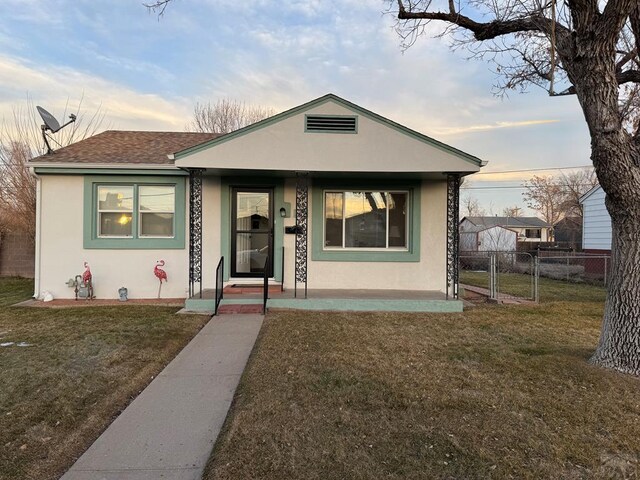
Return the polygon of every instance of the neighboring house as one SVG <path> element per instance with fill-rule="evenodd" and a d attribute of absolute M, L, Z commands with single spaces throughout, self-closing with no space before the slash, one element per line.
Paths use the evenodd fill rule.
<path fill-rule="evenodd" d="M 582 240 L 582 248 L 585 253 L 602 254 L 611 254 L 612 230 L 611 219 L 605 205 L 605 194 L 601 186 L 597 185 L 583 195 L 580 199 L 583 211 Z"/>
<path fill-rule="evenodd" d="M 478 171 L 485 164 L 478 158 L 434 140 L 331 94 L 226 135 L 189 133 L 108 131 L 30 161 L 38 180 L 35 296 L 39 297 L 47 290 L 57 297 L 73 297 L 73 292 L 64 282 L 82 271 L 83 262 L 88 262 L 93 273 L 95 293 L 98 298 L 116 298 L 119 287 L 128 287 L 130 298 L 155 298 L 159 287 L 152 270 L 158 260 L 164 260 L 169 282 L 162 287 L 162 297 L 186 297 L 190 291 L 216 286 L 216 265 L 223 256 L 225 284 L 258 283 L 266 261 L 271 283 L 283 283 L 284 289 L 384 289 L 441 292 L 457 297 L 457 258 L 459 178 Z"/>
<path fill-rule="evenodd" d="M 581 250 L 582 246 L 582 217 L 565 217 L 554 225 L 553 233 L 556 248 L 557 247 L 569 248 L 575 250 Z"/>
<path fill-rule="evenodd" d="M 553 242 L 553 226 L 536 217 L 515 217 L 493 216 L 471 216 L 463 218 L 460 222 L 460 232 L 468 232 L 474 229 L 492 227 L 498 226 L 515 232 L 517 236 L 517 243 L 528 243 L 533 242 L 538 243 Z"/>
<path fill-rule="evenodd" d="M 460 238 L 460 252 L 515 251 L 517 242 L 517 233 L 513 230 L 498 225 L 494 226 L 484 226 L 466 225 L 464 232 L 461 225 Z"/>

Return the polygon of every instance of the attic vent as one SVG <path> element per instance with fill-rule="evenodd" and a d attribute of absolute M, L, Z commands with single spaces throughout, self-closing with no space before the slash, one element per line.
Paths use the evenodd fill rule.
<path fill-rule="evenodd" d="M 336 116 L 314 115 L 307 115 L 305 128 L 307 132 L 346 133 L 357 133 L 357 116 Z"/>

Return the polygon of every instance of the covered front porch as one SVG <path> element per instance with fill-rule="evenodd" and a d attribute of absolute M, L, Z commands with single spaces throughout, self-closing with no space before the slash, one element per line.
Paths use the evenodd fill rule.
<path fill-rule="evenodd" d="M 290 290 L 281 291 L 279 286 L 271 284 L 266 302 L 266 309 L 287 309 L 341 311 L 383 311 L 406 312 L 461 312 L 463 308 L 463 301 L 452 297 L 447 298 L 445 293 L 437 291 L 363 289 L 308 289 L 306 295 Z M 237 305 L 264 305 L 264 288 L 257 285 L 248 285 L 235 293 L 233 287 L 224 289 L 218 308 Z M 201 298 L 199 294 L 185 301 L 185 311 L 216 312 L 216 289 L 204 289 Z"/>

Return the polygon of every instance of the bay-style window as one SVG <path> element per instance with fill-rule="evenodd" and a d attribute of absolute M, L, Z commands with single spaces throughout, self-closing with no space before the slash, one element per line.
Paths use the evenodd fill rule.
<path fill-rule="evenodd" d="M 324 191 L 324 250 L 343 249 L 367 249 L 376 250 L 383 249 L 406 250 L 408 246 L 409 192 L 405 191 Z"/>
<path fill-rule="evenodd" d="M 109 176 L 87 176 L 85 178 L 84 248 L 142 249 L 165 248 L 176 249 L 185 247 L 186 197 L 186 182 L 184 177 L 163 175 L 151 176 L 131 175 Z"/>

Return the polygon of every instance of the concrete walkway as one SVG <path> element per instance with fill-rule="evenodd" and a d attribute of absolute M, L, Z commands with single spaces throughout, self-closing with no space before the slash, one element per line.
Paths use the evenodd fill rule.
<path fill-rule="evenodd" d="M 255 314 L 242 315 L 238 314 L 213 318 L 179 354 L 118 417 L 62 478 L 62 480 L 149 480 L 153 479 L 186 480 L 200 479 L 216 439 L 224 422 L 236 388 L 260 329 L 263 317 Z"/>

